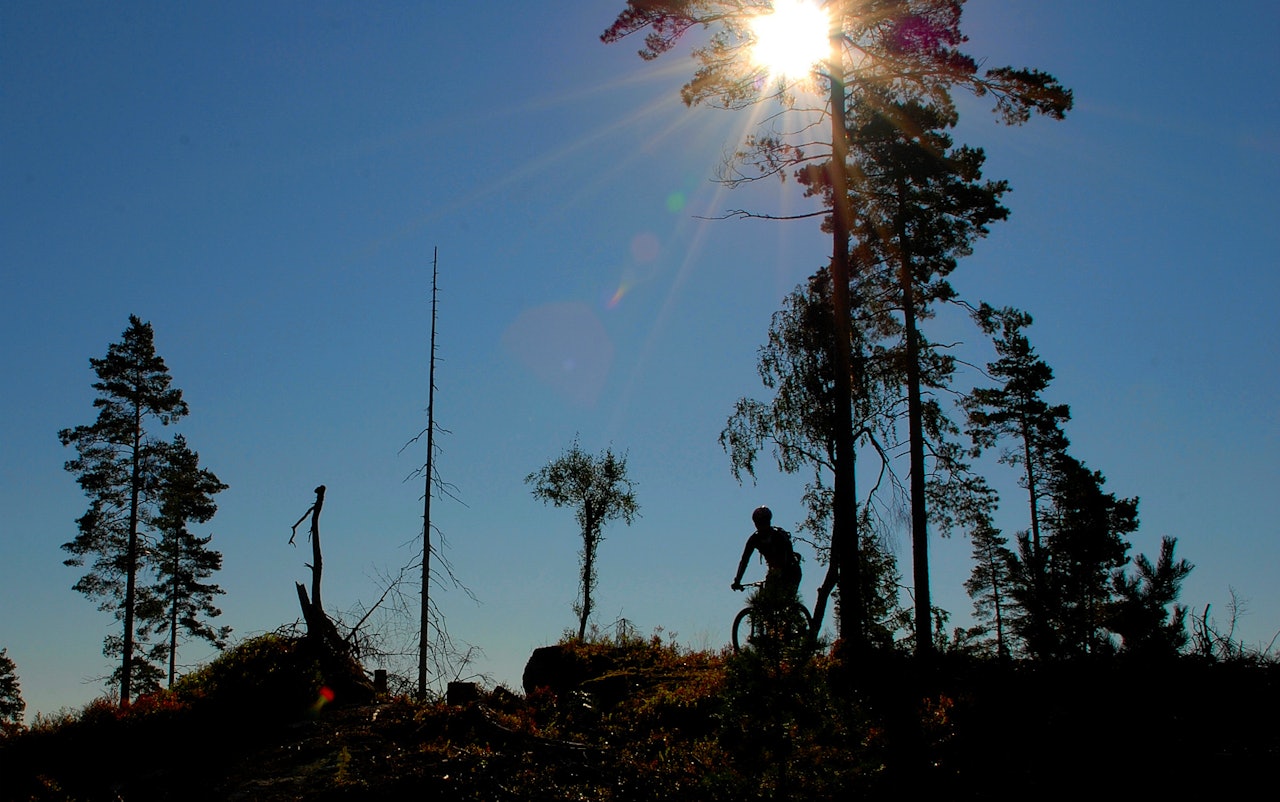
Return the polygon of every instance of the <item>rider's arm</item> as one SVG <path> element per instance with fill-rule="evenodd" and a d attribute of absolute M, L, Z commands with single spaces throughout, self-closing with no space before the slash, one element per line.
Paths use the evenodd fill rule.
<path fill-rule="evenodd" d="M 748 539 L 745 547 L 731 587 L 738 590 L 740 587 L 740 581 L 749 563 L 752 554 L 756 548 L 756 537 L 754 533 Z"/>

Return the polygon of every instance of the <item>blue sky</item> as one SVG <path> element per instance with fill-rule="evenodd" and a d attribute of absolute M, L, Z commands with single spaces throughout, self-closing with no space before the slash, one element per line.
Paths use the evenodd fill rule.
<path fill-rule="evenodd" d="M 646 64 L 635 55 L 639 42 L 605 46 L 597 40 L 622 3 L 568 0 L 543 8 L 524 3 L 7 3 L 0 6 L 0 374 L 9 377 L 0 391 L 0 644 L 16 662 L 30 714 L 80 704 L 101 692 L 101 638 L 117 625 L 76 592 L 61 552 L 85 506 L 55 432 L 93 419 L 90 358 L 103 355 L 134 313 L 154 324 L 157 348 L 192 408 L 179 430 L 229 488 L 209 529 L 224 556 L 222 620 L 243 637 L 295 621 L 306 552 L 287 545 L 288 530 L 324 483 L 325 601 L 335 612 L 378 597 L 379 577 L 412 561 L 421 523 L 420 483 L 404 480 L 424 459 L 421 443 L 400 450 L 425 425 L 431 256 L 439 248 L 440 284 L 436 416 L 445 433 L 438 468 L 458 496 L 433 505 L 451 563 L 478 601 L 455 589 L 437 593 L 452 636 L 484 650 L 474 669 L 517 687 L 527 654 L 572 627 L 579 541 L 571 512 L 537 503 L 523 480 L 579 437 L 584 449 L 626 451 L 642 514 L 632 526 L 613 525 L 600 548 L 599 623 L 623 618 L 696 647 L 720 647 L 742 598 L 728 589 L 754 505 L 769 503 L 783 527 L 799 521 L 801 479 L 762 470 L 758 485 L 738 486 L 716 439 L 737 397 L 762 395 L 754 355 L 783 296 L 824 261 L 829 246 L 814 222 L 708 221 L 730 207 L 782 212 L 806 209 L 791 183 L 727 192 L 712 181 L 723 152 L 745 133 L 749 115 L 682 107 L 677 90 L 693 69 L 687 48 Z M 965 10 L 971 51 L 989 62 L 1045 68 L 1076 91 L 1077 108 L 1064 120 L 1003 129 L 978 102 L 965 102 L 959 140 L 988 150 L 987 176 L 1011 181 L 1010 214 L 953 276 L 963 295 L 1031 311 L 1033 343 L 1056 371 L 1053 400 L 1071 404 L 1073 453 L 1107 475 L 1110 491 L 1142 498 L 1135 550 L 1154 554 L 1164 534 L 1195 564 L 1183 600 L 1223 621 L 1232 588 L 1248 606 L 1237 635 L 1263 645 L 1280 629 L 1280 538 L 1268 495 L 1277 484 L 1277 272 L 1280 166 L 1280 14 L 1271 3 L 974 2 Z M 962 537 L 933 540 L 934 601 L 965 621 L 969 543 Z M 1007 531 L 1025 526 L 1011 476 L 994 467 Z M 936 333 L 964 342 L 975 363 L 991 358 L 971 328 L 943 318 Z M 803 591 L 810 598 L 821 573 L 810 552 Z M 189 646 L 181 662 L 204 660 L 207 649 Z M 905 573 L 908 537 L 895 538 Z"/>

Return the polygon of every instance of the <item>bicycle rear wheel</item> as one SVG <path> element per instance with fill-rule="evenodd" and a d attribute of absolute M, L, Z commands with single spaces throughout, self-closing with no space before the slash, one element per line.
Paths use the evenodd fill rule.
<path fill-rule="evenodd" d="M 797 602 L 789 608 L 786 622 L 790 631 L 787 634 L 791 643 L 802 643 L 808 648 L 813 646 L 812 617 L 803 604 Z"/>

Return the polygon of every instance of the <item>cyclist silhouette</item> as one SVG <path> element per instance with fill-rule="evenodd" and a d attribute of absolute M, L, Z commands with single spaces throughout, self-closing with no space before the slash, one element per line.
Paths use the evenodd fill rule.
<path fill-rule="evenodd" d="M 744 589 L 741 580 L 753 553 L 758 551 L 768 566 L 761 594 L 782 603 L 793 600 L 798 590 L 802 575 L 799 555 L 794 551 L 790 535 L 786 530 L 771 525 L 772 513 L 768 507 L 762 506 L 753 511 L 752 517 L 757 529 L 748 537 L 731 589 L 740 591 Z"/>

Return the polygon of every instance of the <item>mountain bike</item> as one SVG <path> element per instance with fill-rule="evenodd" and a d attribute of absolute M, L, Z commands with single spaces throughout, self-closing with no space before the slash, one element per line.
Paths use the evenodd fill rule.
<path fill-rule="evenodd" d="M 758 591 L 748 599 L 747 605 L 735 616 L 731 630 L 732 643 L 735 654 L 748 645 L 759 647 L 799 646 L 807 648 L 812 644 L 812 620 L 809 611 L 797 600 L 791 600 L 778 607 L 760 602 L 760 595 Z M 743 588 L 759 588 L 763 586 L 763 582 L 744 583 Z"/>

